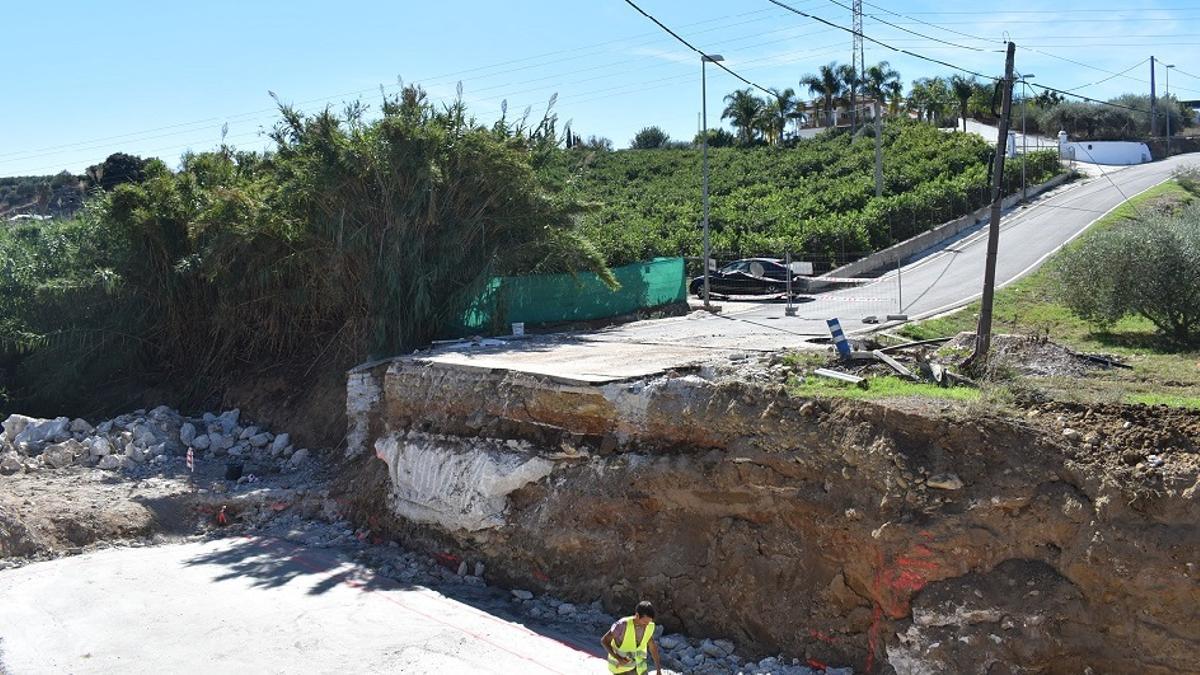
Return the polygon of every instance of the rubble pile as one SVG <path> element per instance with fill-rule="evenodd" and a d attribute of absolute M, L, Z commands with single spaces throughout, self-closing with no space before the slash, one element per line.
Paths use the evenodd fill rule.
<path fill-rule="evenodd" d="M 29 473 L 45 470 L 60 470 L 75 465 L 142 475 L 169 464 L 182 465 L 190 448 L 196 460 L 224 458 L 229 462 L 240 464 L 246 476 L 281 473 L 297 469 L 310 459 L 309 449 L 294 447 L 287 433 L 276 434 L 241 419 L 240 411 L 236 409 L 217 414 L 205 413 L 199 418 L 186 417 L 166 406 L 160 406 L 149 411 L 140 410 L 105 421 L 95 426 L 84 420 L 64 417 L 41 419 L 15 414 L 5 419 L 0 437 L 0 474 Z"/>

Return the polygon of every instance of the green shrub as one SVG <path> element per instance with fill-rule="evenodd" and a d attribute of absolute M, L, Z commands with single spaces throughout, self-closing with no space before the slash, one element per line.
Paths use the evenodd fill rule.
<path fill-rule="evenodd" d="M 1177 346 L 1194 345 L 1200 338 L 1200 204 L 1194 203 L 1173 214 L 1153 213 L 1092 235 L 1079 245 L 1065 252 L 1054 274 L 1062 301 L 1077 315 L 1104 330 L 1125 316 L 1138 315 L 1152 322 L 1165 341 Z"/>

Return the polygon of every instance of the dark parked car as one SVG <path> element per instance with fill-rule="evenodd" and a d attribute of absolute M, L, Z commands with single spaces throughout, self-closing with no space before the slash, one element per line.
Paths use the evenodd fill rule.
<path fill-rule="evenodd" d="M 782 260 L 769 258 L 748 258 L 733 262 L 709 274 L 709 283 L 710 293 L 724 295 L 772 295 L 786 293 L 788 270 Z M 704 284 L 703 275 L 690 280 L 689 288 L 690 294 L 702 297 Z M 797 280 L 800 276 L 793 274 L 793 293 L 800 287 Z"/>

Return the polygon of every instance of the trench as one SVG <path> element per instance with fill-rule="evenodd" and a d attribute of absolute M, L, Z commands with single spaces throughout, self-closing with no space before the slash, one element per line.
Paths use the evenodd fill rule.
<path fill-rule="evenodd" d="M 1200 651 L 1197 490 L 1175 486 L 1136 495 L 1064 443 L 1058 431 L 1003 415 L 927 403 L 807 400 L 790 397 L 781 388 L 681 373 L 602 385 L 579 385 L 511 371 L 469 370 L 406 358 L 351 370 L 348 383 L 349 461 L 354 479 L 343 482 L 359 519 L 400 531 L 415 547 L 483 559 L 500 582 L 585 603 L 599 597 L 608 611 L 621 614 L 641 598 L 654 601 L 664 623 L 692 635 L 732 638 L 753 654 L 785 653 L 815 664 L 850 664 L 859 672 L 935 673 L 1062 672 L 1198 672 L 1193 656 Z"/>

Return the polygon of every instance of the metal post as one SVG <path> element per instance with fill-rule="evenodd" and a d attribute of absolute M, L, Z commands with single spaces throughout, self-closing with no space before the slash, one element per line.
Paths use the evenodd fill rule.
<path fill-rule="evenodd" d="M 1169 77 L 1170 69 L 1175 68 L 1174 64 L 1165 65 L 1166 72 L 1165 91 L 1166 106 L 1166 157 L 1170 158 L 1171 140 L 1171 125 L 1170 127 L 1172 105 L 1169 90 Z"/>
<path fill-rule="evenodd" d="M 898 288 L 898 314 L 904 314 L 902 286 L 902 262 L 901 257 L 897 254 L 896 265 Z"/>
<path fill-rule="evenodd" d="M 1024 76 L 1022 79 L 1023 90 L 1022 107 L 1022 159 L 1021 164 L 1022 186 L 1022 203 L 1027 202 L 1026 162 L 1027 164 L 1027 128 L 1026 124 L 1027 94 L 1027 88 Z"/>
<path fill-rule="evenodd" d="M 1022 202 L 1027 201 L 1026 166 L 1027 160 L 1027 141 L 1026 112 L 1028 104 L 1028 97 L 1027 80 L 1035 77 L 1035 75 L 1030 74 L 1022 76 L 1023 93 L 1022 104 L 1022 147 L 1023 145 L 1021 166 L 1022 178 Z"/>
<path fill-rule="evenodd" d="M 990 349 L 996 268 L 1000 230 L 1003 176 L 1012 100 L 1015 43 L 1010 41 L 1007 46 L 1005 72 L 1003 83 L 1003 103 L 993 169 L 992 184 L 992 198 L 984 281 L 975 350 L 965 363 L 963 367 L 973 367 L 985 363 Z"/>
<path fill-rule="evenodd" d="M 1152 139 L 1156 133 L 1157 107 L 1155 88 L 1155 80 L 1156 60 L 1154 56 L 1150 56 L 1150 126 L 1149 135 Z"/>
<path fill-rule="evenodd" d="M 792 301 L 793 297 L 792 276 L 793 276 L 790 251 L 785 253 L 786 277 L 787 281 L 786 288 L 787 298 L 785 312 L 785 316 L 792 316 L 794 312 Z"/>

